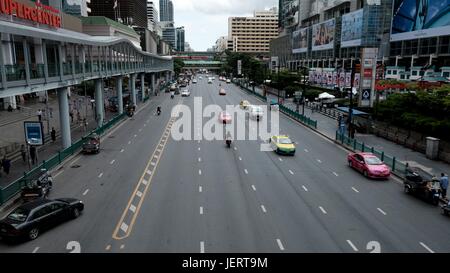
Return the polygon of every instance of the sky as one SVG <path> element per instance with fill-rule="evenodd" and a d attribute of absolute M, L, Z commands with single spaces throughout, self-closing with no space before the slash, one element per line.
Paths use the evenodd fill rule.
<path fill-rule="evenodd" d="M 185 26 L 185 39 L 195 51 L 204 51 L 213 46 L 218 38 L 222 36 L 227 36 L 228 32 L 228 17 L 237 16 L 251 16 L 255 10 L 261 10 L 268 9 L 275 6 L 278 7 L 278 0 L 172 0 L 174 7 L 174 19 L 176 27 Z M 158 10 L 159 12 L 159 0 L 155 0 Z"/>

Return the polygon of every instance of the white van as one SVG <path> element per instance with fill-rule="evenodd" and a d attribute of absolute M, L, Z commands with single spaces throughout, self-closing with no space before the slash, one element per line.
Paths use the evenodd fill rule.
<path fill-rule="evenodd" d="M 264 114 L 263 108 L 260 106 L 255 105 L 251 105 L 249 108 L 249 112 L 251 120 L 252 119 L 254 119 L 258 121 L 262 119 Z"/>

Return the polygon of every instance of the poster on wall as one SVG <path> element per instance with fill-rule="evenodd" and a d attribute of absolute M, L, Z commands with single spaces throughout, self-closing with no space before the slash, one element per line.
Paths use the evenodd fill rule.
<path fill-rule="evenodd" d="M 333 73 L 331 72 L 327 72 L 327 83 L 328 85 L 332 85 L 333 83 Z"/>
<path fill-rule="evenodd" d="M 327 72 L 322 72 L 322 84 L 326 85 L 327 83 Z"/>
<path fill-rule="evenodd" d="M 338 80 L 338 76 L 337 72 L 333 72 L 333 83 L 332 83 L 335 87 L 337 84 Z"/>
<path fill-rule="evenodd" d="M 333 49 L 334 45 L 335 29 L 335 19 L 332 19 L 312 26 L 312 51 L 331 49 Z"/>
<path fill-rule="evenodd" d="M 351 87 L 351 73 L 346 73 L 345 76 L 345 86 L 347 87 Z"/>
<path fill-rule="evenodd" d="M 339 87 L 345 87 L 345 73 L 343 72 L 341 72 L 339 77 L 339 81 L 338 84 L 339 82 Z"/>
<path fill-rule="evenodd" d="M 363 17 L 363 9 L 362 9 L 346 14 L 342 16 L 342 22 L 341 43 L 341 48 L 347 47 L 360 46 L 362 37 Z"/>
<path fill-rule="evenodd" d="M 302 28 L 292 33 L 292 52 L 295 53 L 302 53 L 307 52 L 308 46 L 308 28 Z"/>
<path fill-rule="evenodd" d="M 360 85 L 360 81 L 361 77 L 360 78 L 360 73 L 356 73 L 354 76 L 354 80 L 353 87 L 354 87 L 358 90 Z"/>
<path fill-rule="evenodd" d="M 391 33 L 391 41 L 396 41 L 407 40 L 430 37 L 439 36 L 450 32 L 450 0 L 421 1 L 405 0 L 394 0 L 393 11 L 393 17 Z"/>

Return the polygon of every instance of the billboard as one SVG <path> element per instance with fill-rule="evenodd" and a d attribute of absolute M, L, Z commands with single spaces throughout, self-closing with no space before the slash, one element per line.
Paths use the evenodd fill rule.
<path fill-rule="evenodd" d="M 25 121 L 24 124 L 25 135 L 25 139 L 28 144 L 28 145 L 35 146 L 39 146 L 44 144 L 44 140 L 43 127 L 42 122 L 34 121 Z"/>
<path fill-rule="evenodd" d="M 333 49 L 334 45 L 335 29 L 335 19 L 332 19 L 312 26 L 312 51 L 331 49 Z"/>
<path fill-rule="evenodd" d="M 363 9 L 361 9 L 356 11 L 346 14 L 342 16 L 342 22 L 341 43 L 341 47 L 345 47 L 360 46 L 362 37 L 363 17 Z"/>
<path fill-rule="evenodd" d="M 450 0 L 421 1 L 413 0 L 394 0 L 393 11 L 393 17 L 391 33 L 391 41 L 399 41 L 438 36 L 450 33 Z"/>
<path fill-rule="evenodd" d="M 308 46 L 308 28 L 302 28 L 292 33 L 292 52 L 295 53 L 300 53 L 307 52 Z"/>

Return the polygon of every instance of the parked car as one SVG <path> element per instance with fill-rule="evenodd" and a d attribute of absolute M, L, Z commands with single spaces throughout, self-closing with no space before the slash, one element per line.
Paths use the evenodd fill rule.
<path fill-rule="evenodd" d="M 347 160 L 350 167 L 355 169 L 360 172 L 366 177 L 373 178 L 378 178 L 387 179 L 390 175 L 390 171 L 389 167 L 385 164 L 377 157 L 373 153 L 361 152 L 359 153 L 351 153 L 347 156 Z"/>
<path fill-rule="evenodd" d="M 226 95 L 226 93 L 225 89 L 221 88 L 219 91 L 219 95 Z"/>
<path fill-rule="evenodd" d="M 54 200 L 44 199 L 38 200 L 21 205 L 13 211 L 6 217 L 0 221 L 0 238 L 8 240 L 15 240 L 25 238 L 29 240 L 34 240 L 44 231 L 49 229 L 70 219 L 79 217 L 84 208 L 84 205 L 82 201 L 72 198 L 60 198 Z"/>

